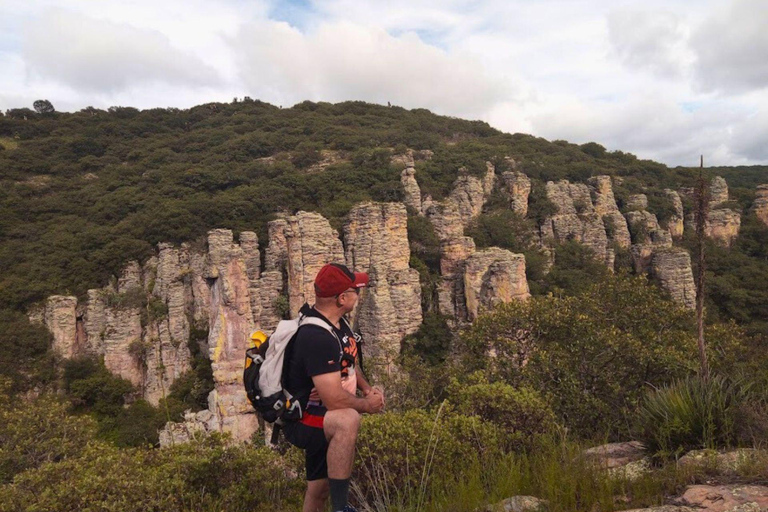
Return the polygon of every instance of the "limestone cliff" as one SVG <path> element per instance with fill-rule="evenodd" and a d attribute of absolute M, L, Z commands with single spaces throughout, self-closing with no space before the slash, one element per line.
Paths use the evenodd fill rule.
<path fill-rule="evenodd" d="M 406 154 L 393 159 L 393 162 L 398 163 L 404 166 L 401 176 L 401 182 L 404 192 L 404 196 L 403 201 L 405 205 L 410 207 L 418 214 L 422 214 L 422 201 L 420 188 L 415 177 L 415 164 L 412 150 Z"/>
<path fill-rule="evenodd" d="M 756 197 L 752 206 L 752 209 L 755 213 L 758 219 L 768 226 L 768 184 L 762 184 L 757 187 Z"/>
<path fill-rule="evenodd" d="M 363 291 L 353 320 L 369 347 L 373 348 L 372 355 L 381 357 L 389 363 L 399 354 L 400 343 L 403 337 L 416 331 L 422 322 L 421 305 L 421 291 L 418 271 L 409 268 L 410 252 L 407 234 L 407 213 L 404 205 L 397 203 L 362 203 L 351 210 L 344 225 L 345 257 L 347 266 L 358 271 L 368 272 L 370 277 L 369 287 Z"/>

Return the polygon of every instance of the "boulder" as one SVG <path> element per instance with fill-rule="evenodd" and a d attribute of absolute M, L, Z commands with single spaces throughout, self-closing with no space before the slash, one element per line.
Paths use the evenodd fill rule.
<path fill-rule="evenodd" d="M 751 511 L 758 512 L 768 510 L 768 487 L 757 485 L 694 485 L 688 487 L 678 502 L 682 505 L 692 507 L 702 512 L 744 512 Z"/>

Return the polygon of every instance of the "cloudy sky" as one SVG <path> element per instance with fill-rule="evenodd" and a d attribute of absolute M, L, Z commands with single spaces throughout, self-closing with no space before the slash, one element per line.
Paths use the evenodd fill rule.
<path fill-rule="evenodd" d="M 87 106 L 181 107 L 247 96 L 287 107 L 303 100 L 338 102 L 351 99 L 429 109 L 436 113 L 486 121 L 498 129 L 581 143 L 591 141 L 673 165 L 695 165 L 702 152 L 708 165 L 768 164 L 768 5 L 765 0 L 441 0 L 322 0 L 0 0 L 0 109 L 31 106 L 34 99 L 47 98 L 61 111 L 75 111 Z"/>

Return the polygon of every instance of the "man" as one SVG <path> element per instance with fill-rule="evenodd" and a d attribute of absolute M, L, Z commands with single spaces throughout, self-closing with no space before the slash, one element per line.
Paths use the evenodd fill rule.
<path fill-rule="evenodd" d="M 343 316 L 352 311 L 359 297 L 360 290 L 368 284 L 368 275 L 364 273 L 353 273 L 343 264 L 327 264 L 319 271 L 315 280 L 316 303 L 312 308 L 305 304 L 300 314 L 321 318 L 333 328 L 334 334 L 319 326 L 307 325 L 300 327 L 292 344 L 289 348 L 286 387 L 295 397 L 309 397 L 302 405 L 304 412 L 301 420 L 287 423 L 283 429 L 289 442 L 305 450 L 307 487 L 302 512 L 322 512 L 330 493 L 333 511 L 355 511 L 348 503 L 349 484 L 354 458 L 356 439 L 360 424 L 360 413 L 380 413 L 384 406 L 384 396 L 380 389 L 372 387 L 357 366 L 358 340 Z M 363 397 L 355 396 L 358 389 Z"/>

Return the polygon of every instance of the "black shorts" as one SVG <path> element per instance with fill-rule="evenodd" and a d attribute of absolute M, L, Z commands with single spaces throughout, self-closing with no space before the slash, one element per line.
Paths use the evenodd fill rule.
<path fill-rule="evenodd" d="M 290 443 L 299 448 L 305 450 L 306 470 L 306 477 L 307 481 L 324 479 L 328 478 L 327 455 L 328 443 L 325 436 L 323 428 L 312 427 L 296 421 L 297 422 L 287 422 L 283 429 L 286 438 Z"/>

